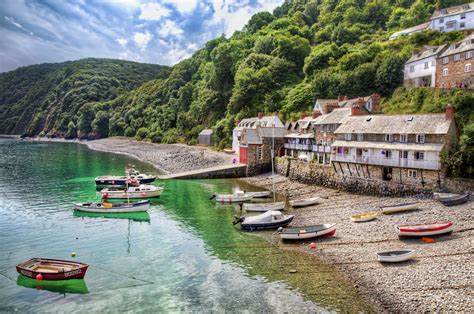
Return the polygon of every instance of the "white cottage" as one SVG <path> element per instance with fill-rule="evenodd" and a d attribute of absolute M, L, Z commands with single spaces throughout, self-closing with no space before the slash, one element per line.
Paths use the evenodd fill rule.
<path fill-rule="evenodd" d="M 448 45 L 442 45 L 440 46 L 424 46 L 420 52 L 414 51 L 411 58 L 405 63 L 404 72 L 404 85 L 406 88 L 415 87 L 436 87 L 436 67 L 437 59 L 446 49 Z"/>
<path fill-rule="evenodd" d="M 430 28 L 442 32 L 456 31 L 470 29 L 474 29 L 474 2 L 469 3 L 461 5 L 443 9 L 437 10 L 432 15 L 430 24 Z"/>

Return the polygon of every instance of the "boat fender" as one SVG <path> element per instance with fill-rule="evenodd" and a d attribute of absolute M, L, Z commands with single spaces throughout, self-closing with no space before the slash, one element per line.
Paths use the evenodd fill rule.
<path fill-rule="evenodd" d="M 213 193 L 211 197 L 208 199 L 210 200 L 214 199 L 216 197 L 216 193 Z"/>
<path fill-rule="evenodd" d="M 44 279 L 43 278 L 42 274 L 38 274 L 36 277 L 36 280 L 40 281 Z"/>
<path fill-rule="evenodd" d="M 315 249 L 316 248 L 316 244 L 313 242 L 312 241 L 309 245 L 310 250 L 311 249 Z"/>
<path fill-rule="evenodd" d="M 108 198 L 108 193 L 103 193 L 102 196 L 102 198 Z"/>

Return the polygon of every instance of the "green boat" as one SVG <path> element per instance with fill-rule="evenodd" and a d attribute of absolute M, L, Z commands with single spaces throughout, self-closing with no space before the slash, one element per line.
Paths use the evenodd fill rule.
<path fill-rule="evenodd" d="M 100 218 L 123 219 L 127 219 L 135 221 L 145 221 L 149 222 L 150 220 L 150 216 L 148 212 L 141 212 L 119 213 L 99 213 L 85 212 L 74 210 L 74 214 L 72 214 L 76 217 L 85 217 Z"/>
<path fill-rule="evenodd" d="M 40 290 L 45 290 L 62 294 L 70 293 L 71 294 L 86 294 L 89 292 L 86 283 L 83 279 L 59 280 L 41 280 L 41 281 L 21 275 L 19 275 L 16 282 L 18 286 Z"/>

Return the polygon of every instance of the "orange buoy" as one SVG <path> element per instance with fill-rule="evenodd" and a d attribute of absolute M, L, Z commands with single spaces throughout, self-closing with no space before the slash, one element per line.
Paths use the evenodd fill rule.
<path fill-rule="evenodd" d="M 312 241 L 309 245 L 310 250 L 311 249 L 315 249 L 316 248 L 316 244 L 313 242 Z"/>
<path fill-rule="evenodd" d="M 43 278 L 42 274 L 38 274 L 36 277 L 36 280 L 40 281 L 44 279 Z"/>
<path fill-rule="evenodd" d="M 420 239 L 426 243 L 435 243 L 436 241 L 435 239 L 427 237 L 423 237 Z"/>

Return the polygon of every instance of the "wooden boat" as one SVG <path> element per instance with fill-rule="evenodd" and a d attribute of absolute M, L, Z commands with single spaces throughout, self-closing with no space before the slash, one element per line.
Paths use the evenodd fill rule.
<path fill-rule="evenodd" d="M 74 207 L 77 210 L 85 212 L 106 213 L 121 213 L 140 212 L 144 212 L 148 210 L 150 206 L 150 200 L 145 200 L 134 203 L 110 203 L 106 202 L 100 203 L 85 203 L 75 204 Z"/>
<path fill-rule="evenodd" d="M 288 225 L 293 219 L 295 215 L 284 215 L 279 211 L 268 211 L 257 216 L 245 217 L 235 217 L 234 225 L 240 223 L 243 229 L 251 231 L 255 230 L 274 229 Z"/>
<path fill-rule="evenodd" d="M 35 289 L 42 290 L 46 290 L 52 292 L 56 292 L 63 295 L 67 293 L 72 294 L 86 294 L 89 292 L 86 283 L 84 279 L 80 279 L 45 281 L 44 280 L 40 281 L 32 278 L 27 277 L 23 275 L 18 275 L 16 283 L 19 286 Z"/>
<path fill-rule="evenodd" d="M 114 213 L 102 213 L 90 212 L 86 212 L 75 210 L 73 214 L 74 217 L 78 217 L 97 218 L 120 219 L 126 219 L 139 222 L 146 221 L 144 222 L 149 222 L 150 220 L 150 216 L 148 212 L 136 212 Z"/>
<path fill-rule="evenodd" d="M 222 151 L 224 151 L 224 153 L 229 154 L 235 154 L 235 150 L 229 149 L 230 148 L 226 148 Z"/>
<path fill-rule="evenodd" d="M 125 176 L 100 176 L 95 178 L 96 185 L 103 186 L 117 186 L 134 185 L 151 183 L 156 180 L 156 176 L 152 175 L 142 174 L 140 173 L 132 167 L 127 167 Z"/>
<path fill-rule="evenodd" d="M 33 258 L 29 260 L 19 264 L 15 267 L 18 273 L 27 277 L 36 279 L 38 275 L 42 274 L 42 280 L 58 280 L 79 279 L 83 279 L 85 275 L 89 265 L 84 263 L 72 261 L 38 258 Z"/>
<path fill-rule="evenodd" d="M 292 207 L 302 207 L 309 206 L 322 203 L 321 202 L 321 198 L 319 197 L 312 197 L 314 198 L 298 199 L 294 200 L 290 200 L 289 202 Z"/>
<path fill-rule="evenodd" d="M 418 208 L 418 204 L 417 202 L 414 202 L 410 203 L 405 203 L 396 205 L 384 206 L 381 207 L 381 210 L 383 214 L 389 214 L 401 212 L 406 211 L 417 210 Z"/>
<path fill-rule="evenodd" d="M 284 210 L 285 206 L 285 202 L 276 202 L 272 203 L 265 203 L 261 204 L 251 203 L 245 203 L 244 202 L 243 207 L 246 211 L 253 212 L 263 212 L 271 210 Z"/>
<path fill-rule="evenodd" d="M 419 237 L 437 235 L 449 233 L 453 231 L 454 227 L 454 223 L 450 221 L 445 222 L 441 222 L 421 224 L 411 224 L 395 226 L 396 231 L 399 236 L 412 236 Z"/>
<path fill-rule="evenodd" d="M 335 234 L 336 230 L 336 224 L 324 224 L 320 225 L 316 225 L 299 227 L 286 228 L 279 229 L 279 234 L 282 239 L 295 240 L 299 240 L 312 238 L 322 236 L 330 236 Z"/>
<path fill-rule="evenodd" d="M 138 199 L 160 197 L 164 187 L 158 187 L 151 185 L 140 185 L 137 187 L 128 187 L 128 189 L 118 188 L 105 188 L 100 191 L 103 199 Z"/>
<path fill-rule="evenodd" d="M 226 194 L 214 193 L 210 198 L 210 200 L 214 199 L 218 202 L 223 203 L 221 204 L 228 203 L 228 204 L 250 201 L 253 197 L 242 191 L 237 191 L 233 193 L 235 194 Z"/>
<path fill-rule="evenodd" d="M 378 252 L 376 253 L 378 261 L 381 262 L 401 262 L 406 261 L 413 258 L 415 254 L 415 250 L 407 249 L 401 249 L 399 250 L 394 250 L 390 251 Z"/>
<path fill-rule="evenodd" d="M 271 192 L 269 191 L 259 191 L 255 192 L 247 192 L 245 193 L 255 198 L 266 198 L 270 196 Z"/>
<path fill-rule="evenodd" d="M 458 195 L 447 197 L 438 197 L 439 202 L 446 206 L 450 206 L 462 204 L 468 202 L 470 198 L 470 195 L 468 194 L 461 194 L 463 195 Z"/>
<path fill-rule="evenodd" d="M 363 222 L 370 221 L 377 218 L 380 214 L 381 213 L 374 211 L 370 211 L 372 212 L 368 212 L 357 214 L 353 214 L 350 219 L 354 222 Z"/>

